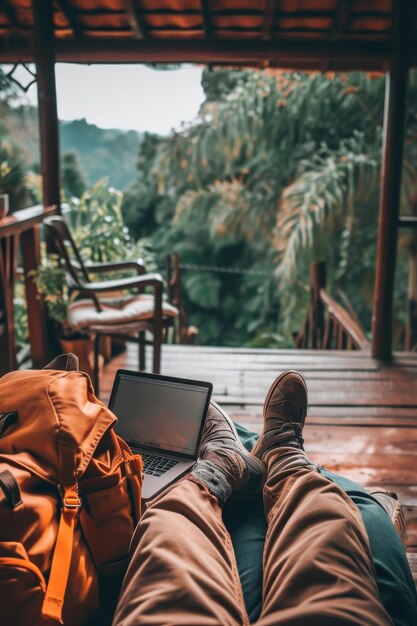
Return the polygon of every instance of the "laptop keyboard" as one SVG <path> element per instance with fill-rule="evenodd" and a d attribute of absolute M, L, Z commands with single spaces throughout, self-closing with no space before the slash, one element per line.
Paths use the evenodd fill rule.
<path fill-rule="evenodd" d="M 176 465 L 179 461 L 174 459 L 166 458 L 154 454 L 148 453 L 141 453 L 143 464 L 143 470 L 145 474 L 155 476 L 160 476 Z"/>

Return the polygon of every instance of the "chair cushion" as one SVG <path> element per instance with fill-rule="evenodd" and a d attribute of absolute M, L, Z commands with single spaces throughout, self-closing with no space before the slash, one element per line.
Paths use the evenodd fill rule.
<path fill-rule="evenodd" d="M 99 332 L 132 333 L 146 326 L 143 322 L 148 322 L 154 317 L 154 297 L 149 294 L 139 294 L 141 295 L 114 299 L 99 299 L 103 311 L 97 311 L 94 302 L 90 299 L 77 300 L 69 305 L 67 315 L 67 322 L 73 331 L 89 330 Z M 162 302 L 163 319 L 167 320 L 178 315 L 178 309 L 167 302 Z"/>

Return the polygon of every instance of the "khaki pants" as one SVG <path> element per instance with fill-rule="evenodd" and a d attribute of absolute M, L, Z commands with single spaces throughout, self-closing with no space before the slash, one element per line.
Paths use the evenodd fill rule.
<path fill-rule="evenodd" d="M 282 448 L 269 455 L 268 476 L 264 489 L 264 503 L 268 526 L 264 555 L 263 608 L 258 624 L 264 626 L 337 626 L 341 625 L 384 626 L 392 624 L 380 601 L 375 579 L 369 544 L 359 510 L 340 488 L 313 469 L 304 453 L 290 448 Z M 217 502 L 204 485 L 189 476 L 169 489 L 149 506 L 136 530 L 132 544 L 132 559 L 127 572 L 114 620 L 114 626 L 235 626 L 249 624 L 245 607 L 231 540 L 222 520 L 222 511 Z"/>

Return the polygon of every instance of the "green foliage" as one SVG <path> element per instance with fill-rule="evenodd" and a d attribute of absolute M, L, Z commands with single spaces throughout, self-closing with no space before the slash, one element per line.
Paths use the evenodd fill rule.
<path fill-rule="evenodd" d="M 0 68 L 0 193 L 5 193 L 9 194 L 9 198 L 10 212 L 23 208 L 29 204 L 32 198 L 32 195 L 27 185 L 28 168 L 25 159 L 25 154 L 21 147 L 17 136 L 11 130 L 8 126 L 8 115 L 17 94 L 17 86 L 7 78 L 4 72 Z"/>
<path fill-rule="evenodd" d="M 73 151 L 66 152 L 62 159 L 62 168 L 61 173 L 63 190 L 66 198 L 70 198 L 74 196 L 80 198 L 86 190 L 86 184 L 84 175 L 81 169 L 77 153 Z"/>
<path fill-rule="evenodd" d="M 371 77 L 361 73 L 327 75 L 297 72 L 224 70 L 204 71 L 202 80 L 206 98 L 197 119 L 179 132 L 173 132 L 166 138 L 153 137 L 141 145 L 138 178 L 126 197 L 123 211 L 136 236 L 151 234 L 161 264 L 166 253 L 177 251 L 181 255 L 186 306 L 190 322 L 200 327 L 200 341 L 213 344 L 289 345 L 292 333 L 301 328 L 309 296 L 309 262 L 321 259 L 328 261 L 329 288 L 339 288 L 356 311 L 366 329 L 370 328 L 370 309 L 374 281 L 383 111 L 385 82 L 382 76 Z M 403 185 L 403 212 L 410 212 L 416 192 L 417 137 L 416 79 L 413 74 L 410 89 Z"/>
<path fill-rule="evenodd" d="M 76 245 L 82 252 L 84 261 L 98 262 L 125 259 L 134 257 L 136 250 L 128 229 L 125 225 L 122 217 L 121 208 L 123 193 L 107 186 L 107 181 L 104 179 L 99 181 L 83 194 L 80 199 L 72 197 L 69 202 L 70 210 L 66 216 Z"/>
<path fill-rule="evenodd" d="M 141 145 L 138 161 L 138 176 L 134 183 L 127 191 L 124 195 L 122 209 L 125 221 L 128 227 L 136 238 L 146 237 L 155 231 L 161 211 L 157 209 L 161 200 L 158 193 L 157 180 L 153 173 L 152 169 L 157 152 L 160 148 L 162 140 L 159 136 L 151 133 L 145 133 Z M 171 215 L 173 211 L 172 206 Z"/>
<path fill-rule="evenodd" d="M 205 68 L 203 72 L 201 82 L 205 95 L 205 105 L 210 102 L 217 102 L 223 99 L 235 89 L 238 84 L 244 83 L 246 78 L 250 78 L 251 72 L 246 70 L 240 71 L 231 71 L 228 69 L 217 69 L 214 71 L 209 68 Z"/>
<path fill-rule="evenodd" d="M 28 343 L 28 326 L 27 305 L 25 297 L 25 290 L 23 281 L 19 281 L 15 286 L 15 293 L 13 301 L 14 309 L 16 340 L 18 350 Z"/>
<path fill-rule="evenodd" d="M 15 147 L 9 142 L 4 139 L 0 145 L 0 189 L 1 193 L 11 193 L 23 183 L 25 174 L 22 162 Z"/>
<path fill-rule="evenodd" d="M 27 175 L 22 156 L 19 150 L 8 137 L 2 134 L 2 129 L 0 124 L 0 138 L 3 137 L 0 141 L 0 193 L 5 193 L 9 194 L 10 211 L 12 212 L 24 206 L 28 199 L 28 192 L 26 185 Z"/>
<path fill-rule="evenodd" d="M 65 330 L 68 304 L 69 304 L 69 292 L 66 281 L 66 273 L 64 268 L 60 265 L 59 260 L 55 255 L 50 255 L 39 267 L 34 276 L 35 283 L 39 292 L 43 297 L 45 301 L 49 317 L 61 327 Z"/>

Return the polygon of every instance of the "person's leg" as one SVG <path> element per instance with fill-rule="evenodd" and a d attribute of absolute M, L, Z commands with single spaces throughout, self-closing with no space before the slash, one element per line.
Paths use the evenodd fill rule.
<path fill-rule="evenodd" d="M 381 603 L 377 587 L 368 540 L 358 509 L 340 488 L 320 474 L 317 468 L 308 458 L 303 450 L 302 429 L 306 413 L 307 395 L 304 381 L 299 374 L 288 372 L 279 377 L 272 386 L 265 403 L 265 421 L 264 430 L 253 452 L 267 464 L 267 479 L 264 489 L 264 503 L 268 524 L 264 556 L 264 592 L 262 613 L 258 623 L 263 626 L 306 626 L 388 626 L 392 623 Z"/>
<path fill-rule="evenodd" d="M 376 579 L 382 603 L 395 626 L 415 626 L 417 622 L 417 596 L 414 582 L 403 546 L 391 521 L 380 505 L 370 493 L 354 482 L 321 467 L 320 472 L 339 486 L 358 507 L 362 518 L 369 541 L 376 574 Z M 266 525 L 262 500 L 260 496 L 253 497 L 227 503 L 223 515 L 226 527 L 230 533 L 233 545 L 247 612 L 251 622 L 255 622 L 259 617 L 262 607 L 263 554 L 266 531 Z M 242 443 L 249 452 L 259 439 L 257 434 L 236 423 L 236 428 Z"/>
<path fill-rule="evenodd" d="M 339 486 L 359 508 L 369 541 L 375 569 L 378 588 L 380 593 L 382 602 L 395 626 L 415 626 L 417 622 L 417 597 L 415 585 L 405 551 L 398 534 L 386 512 L 375 498 L 363 488 L 349 480 L 325 469 L 321 469 L 321 473 Z"/>
<path fill-rule="evenodd" d="M 132 556 L 123 585 L 113 624 L 115 626 L 140 626 L 168 624 L 172 625 L 231 626 L 245 624 L 245 614 L 241 590 L 230 537 L 222 521 L 222 511 L 215 496 L 204 486 L 188 478 L 173 486 L 149 506 L 135 532 L 131 548 Z"/>
<path fill-rule="evenodd" d="M 132 557 L 124 582 L 112 626 L 142 626 L 168 624 L 172 626 L 237 626 L 249 624 L 245 608 L 231 540 L 222 520 L 222 506 L 231 493 L 258 488 L 263 480 L 263 464 L 249 455 L 240 443 L 232 425 L 221 410 L 211 405 L 202 439 L 201 458 L 190 475 L 153 500 L 144 514 L 135 532 L 131 547 Z"/>

